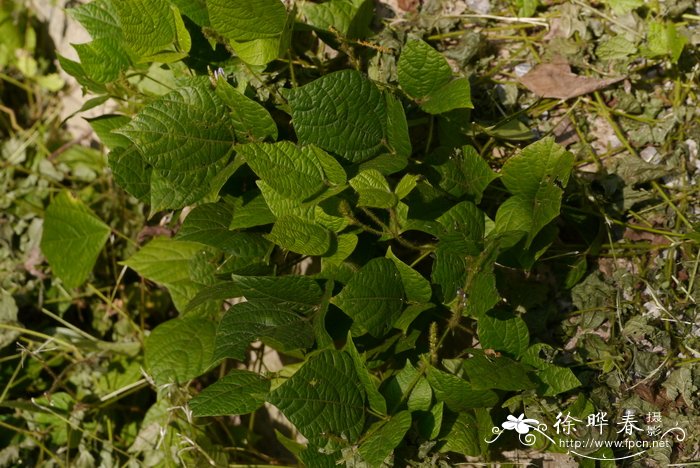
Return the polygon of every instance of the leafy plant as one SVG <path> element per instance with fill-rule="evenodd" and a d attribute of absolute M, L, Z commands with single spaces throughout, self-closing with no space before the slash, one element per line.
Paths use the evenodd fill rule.
<path fill-rule="evenodd" d="M 92 42 L 76 45 L 79 63 L 60 56 L 61 66 L 95 96 L 84 108 L 112 99 L 119 111 L 89 121 L 109 151 L 108 163 L 117 184 L 150 209 L 149 218 L 172 236 L 156 236 L 120 263 L 168 291 L 176 317 L 157 321 L 145 341 L 143 366 L 158 394 L 129 450 L 144 455 L 144 463 L 290 461 L 260 442 L 253 429 L 274 405 L 291 423 L 270 435 L 299 462 L 312 466 L 448 463 L 466 455 L 488 460 L 503 446 L 485 442 L 508 410 L 532 408 L 553 418 L 552 398 L 566 396 L 590 376 L 563 365 L 545 330 L 557 312 L 540 305 L 550 291 L 527 276 L 540 270 L 545 252 L 562 243 L 560 215 L 575 157 L 549 136 L 529 144 L 533 134 L 515 117 L 490 125 L 480 116 L 478 78 L 454 75 L 452 63 L 427 34 L 418 39 L 399 31 L 374 33 L 370 0 L 337 0 L 288 6 L 278 0 L 225 1 L 95 0 L 70 11 L 92 36 Z M 86 281 L 111 228 L 66 189 L 54 197 L 47 210 L 41 247 L 54 273 L 69 288 Z M 679 61 L 685 42 L 673 22 L 657 22 L 649 30 L 645 55 Z M 605 60 L 632 55 L 638 46 L 620 35 L 595 50 Z M 556 265 L 566 269 L 558 287 L 567 290 L 584 278 L 587 266 L 584 258 Z M 601 243 L 586 225 L 589 213 L 581 209 L 567 218 L 589 246 Z M 207 427 L 233 415 L 246 417 L 249 431 L 222 429 L 223 437 Z M 613 351 L 598 342 L 588 347 L 606 372 L 618 365 Z M 507 161 L 497 160 L 488 149 L 498 139 L 509 141 Z M 677 373 L 670 391 L 689 395 L 688 373 Z M 580 394 L 568 410 L 582 418 L 592 405 Z M 187 450 L 153 454 L 163 442 L 173 448 L 179 438 Z M 282 361 L 273 369 L 263 360 L 267 350 L 274 350 Z M 124 295 L 124 311 L 145 305 L 133 296 Z M 538 2 L 516 2 L 522 13 L 535 14 Z M 75 262 L 65 258 L 66 242 L 82 253 Z M 67 410 L 74 401 L 61 397 L 61 409 Z M 185 420 L 172 417 L 174 407 L 182 410 Z"/>

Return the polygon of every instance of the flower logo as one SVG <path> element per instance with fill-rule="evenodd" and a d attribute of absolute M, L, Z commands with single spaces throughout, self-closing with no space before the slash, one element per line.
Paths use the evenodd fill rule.
<path fill-rule="evenodd" d="M 524 413 L 520 413 L 522 414 L 516 418 L 515 416 L 511 415 L 507 415 L 507 421 L 503 422 L 502 425 L 503 429 L 508 430 L 516 430 L 520 434 L 527 434 L 532 428 L 536 428 L 540 421 L 533 419 L 525 419 Z"/>

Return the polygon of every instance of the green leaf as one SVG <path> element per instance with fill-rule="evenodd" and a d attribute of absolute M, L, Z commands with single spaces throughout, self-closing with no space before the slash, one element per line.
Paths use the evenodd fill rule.
<path fill-rule="evenodd" d="M 564 187 L 567 185 L 574 160 L 573 154 L 556 144 L 553 139 L 548 137 L 530 145 L 506 162 L 501 172 L 503 183 L 513 196 L 505 201 L 497 210 L 495 232 L 522 231 L 527 232 L 526 248 L 528 248 L 534 238 L 541 229 L 558 216 Z"/>
<path fill-rule="evenodd" d="M 283 3 L 278 0 L 248 0 L 244 2 L 233 2 L 226 0 L 207 0 L 207 5 L 211 27 L 224 37 L 237 42 L 265 38 L 272 38 L 278 36 L 282 31 L 285 25 L 287 13 Z"/>
<path fill-rule="evenodd" d="M 270 381 L 254 372 L 234 369 L 227 375 L 205 389 L 198 395 L 189 401 L 188 405 L 194 416 L 200 417 L 207 416 L 240 415 L 250 413 L 256 410 L 264 404 L 270 389 Z"/>
<path fill-rule="evenodd" d="M 214 360 L 229 358 L 244 360 L 246 351 L 250 343 L 259 339 L 279 351 L 288 351 L 307 348 L 313 344 L 314 338 L 313 330 L 308 319 L 290 310 L 283 304 L 270 301 L 257 300 L 235 304 L 223 315 L 216 332 L 216 342 L 214 354 Z"/>
<path fill-rule="evenodd" d="M 480 203 L 484 190 L 498 175 L 490 169 L 488 165 L 472 146 L 464 146 L 461 150 L 453 153 L 444 152 L 440 154 L 435 154 L 430 158 L 430 163 L 437 173 L 437 179 L 435 183 L 452 196 L 459 198 L 466 195 L 470 197 L 475 203 Z"/>
<path fill-rule="evenodd" d="M 422 40 L 407 42 L 402 52 L 398 65 L 398 75 L 399 83 L 409 96 L 417 100 L 423 110 L 431 114 L 439 114 L 460 108 L 472 108 L 471 96 L 469 82 L 466 78 L 452 79 L 452 71 L 446 59 L 438 52 Z"/>
<path fill-rule="evenodd" d="M 400 199 L 402 199 L 409 195 L 412 190 L 417 186 L 417 183 L 420 178 L 421 177 L 413 174 L 405 174 L 396 186 L 394 190 L 396 196 Z"/>
<path fill-rule="evenodd" d="M 442 438 L 446 442 L 440 449 L 441 452 L 454 452 L 470 456 L 477 456 L 481 455 L 476 420 L 472 414 L 463 412 L 457 415 L 456 419 L 445 424 L 449 428 L 447 434 Z"/>
<path fill-rule="evenodd" d="M 204 0 L 170 0 L 181 12 L 192 20 L 196 24 L 201 27 L 209 26 L 209 15 L 207 9 L 207 2 Z"/>
<path fill-rule="evenodd" d="M 323 3 L 302 2 L 300 7 L 300 11 L 305 17 L 307 23 L 316 28 L 324 30 L 331 30 L 331 28 L 350 39 L 362 38 L 366 36 L 370 33 L 369 26 L 373 17 L 373 3 L 369 0 L 330 0 Z"/>
<path fill-rule="evenodd" d="M 184 311 L 187 304 L 203 286 L 190 277 L 190 267 L 200 253 L 205 253 L 211 249 L 197 242 L 189 242 L 159 237 L 152 240 L 127 260 L 121 263 L 131 268 L 144 277 L 161 284 L 167 287 L 171 295 L 176 308 L 180 311 Z"/>
<path fill-rule="evenodd" d="M 483 387 L 475 387 L 468 382 L 454 375 L 439 370 L 429 366 L 427 373 L 427 379 L 434 392 L 436 399 L 445 403 L 452 411 L 459 412 L 472 408 L 491 407 L 495 406 L 498 401 L 498 396 L 495 392 Z"/>
<path fill-rule="evenodd" d="M 210 365 L 214 346 L 215 324 L 207 319 L 195 316 L 188 316 L 170 320 L 159 325 L 151 333 L 145 343 L 145 364 L 148 371 L 159 386 L 173 381 L 181 384 L 200 375 L 206 371 Z"/>
<path fill-rule="evenodd" d="M 280 276 L 243 276 L 233 274 L 231 282 L 221 283 L 202 290 L 187 308 L 191 308 L 210 300 L 216 301 L 239 297 L 244 297 L 249 301 L 255 302 L 258 300 L 277 304 L 298 312 L 304 312 L 318 305 L 321 300 L 323 293 L 317 282 L 307 276 L 290 275 Z"/>
<path fill-rule="evenodd" d="M 452 110 L 466 108 L 470 109 L 474 107 L 471 100 L 471 92 L 468 78 L 457 78 L 433 92 L 424 99 L 420 101 L 421 108 L 426 112 L 432 114 L 440 114 L 448 112 Z"/>
<path fill-rule="evenodd" d="M 116 41 L 120 40 L 122 36 L 122 32 L 116 7 L 111 0 L 95 0 L 67 10 L 68 14 L 85 28 L 93 39 L 104 37 L 111 38 Z"/>
<path fill-rule="evenodd" d="M 608 40 L 600 42 L 596 49 L 596 54 L 600 60 L 617 60 L 624 59 L 636 53 L 637 51 L 635 44 L 626 39 L 624 36 L 618 35 Z"/>
<path fill-rule="evenodd" d="M 355 346 L 350 333 L 349 332 L 344 350 L 352 357 L 355 370 L 367 396 L 369 405 L 372 410 L 380 414 L 387 414 L 387 406 L 384 398 L 377 388 L 372 376 L 366 366 L 365 361 L 360 355 Z"/>
<path fill-rule="evenodd" d="M 4 324 L 7 324 L 15 326 L 20 325 L 18 321 L 18 307 L 12 295 L 4 289 L 0 288 L 0 327 Z M 21 333 L 19 330 L 0 328 L 0 346 L 0 350 L 14 343 Z"/>
<path fill-rule="evenodd" d="M 387 116 L 387 144 L 393 154 L 402 158 L 406 158 L 410 157 L 412 150 L 408 126 L 403 106 L 400 100 L 395 97 L 390 92 L 385 92 L 384 95 L 386 100 Z"/>
<path fill-rule="evenodd" d="M 171 92 L 143 108 L 130 123 L 117 132 L 127 137 L 134 143 L 146 162 L 153 167 L 151 186 L 151 203 L 153 211 L 169 208 L 177 209 L 197 201 L 212 190 L 212 183 L 228 161 L 234 138 L 233 132 L 227 117 L 227 109 L 206 83 L 196 87 L 183 87 Z"/>
<path fill-rule="evenodd" d="M 312 444 L 323 446 L 334 438 L 341 438 L 353 442 L 358 438 L 364 425 L 364 394 L 357 376 L 352 358 L 345 352 L 333 350 L 326 350 L 311 356 L 303 366 L 288 380 L 271 392 L 268 401 L 280 410 Z"/>
<path fill-rule="evenodd" d="M 527 326 L 523 319 L 509 313 L 500 313 L 500 311 L 493 311 L 480 317 L 478 321 L 478 332 L 481 348 L 505 352 L 515 357 L 519 357 L 526 351 L 529 344 L 529 334 Z"/>
<path fill-rule="evenodd" d="M 41 249 L 53 271 L 54 275 L 60 278 L 67 287 L 72 288 L 81 285 L 88 277 L 111 231 L 92 211 L 79 200 L 66 191 L 62 191 L 54 199 L 46 209 L 41 244 Z"/>
<path fill-rule="evenodd" d="M 407 298 L 409 302 L 426 303 L 430 301 L 432 294 L 431 283 L 415 270 L 395 256 L 390 247 L 388 249 L 385 257 L 393 261 L 400 275 Z"/>
<path fill-rule="evenodd" d="M 122 71 L 127 69 L 130 64 L 129 56 L 120 46 L 116 39 L 108 37 L 103 37 L 94 40 L 88 43 L 73 45 L 80 59 L 81 65 L 86 75 L 97 83 L 101 84 L 113 82 L 118 79 Z M 109 56 L 109 61 L 104 58 Z"/>
<path fill-rule="evenodd" d="M 165 0 L 121 0 L 113 3 L 118 15 L 124 43 L 133 55 L 141 62 L 155 61 L 170 62 L 182 59 L 189 52 L 189 48 L 176 50 L 176 42 L 180 41 L 184 44 L 189 43 L 189 35 L 186 39 L 177 36 L 183 33 L 178 26 L 176 18 L 181 22 L 177 9 L 173 7 Z"/>
<path fill-rule="evenodd" d="M 606 3 L 610 5 L 614 12 L 619 15 L 629 14 L 633 10 L 640 7 L 645 4 L 644 0 L 607 0 Z"/>
<path fill-rule="evenodd" d="M 477 389 L 520 390 L 535 388 L 536 385 L 527 374 L 528 368 L 523 365 L 504 356 L 496 357 L 490 357 L 480 354 L 475 354 L 474 356 L 463 361 L 463 367 L 471 382 L 472 388 Z"/>
<path fill-rule="evenodd" d="M 384 461 L 402 441 L 412 422 L 411 412 L 407 411 L 402 411 L 394 415 L 387 421 L 381 421 L 372 426 L 368 431 L 369 435 L 359 447 L 359 452 L 363 459 L 371 466 L 381 466 Z"/>
<path fill-rule="evenodd" d="M 386 140 L 387 108 L 382 94 L 373 83 L 355 70 L 343 70 L 328 74 L 306 85 L 288 90 L 286 94 L 291 110 L 294 127 L 300 142 L 306 144 L 311 143 L 340 156 L 350 162 L 362 162 L 380 153 Z"/>
<path fill-rule="evenodd" d="M 318 224 L 308 222 L 303 219 L 296 216 L 286 215 L 278 218 L 273 227 L 271 232 L 265 237 L 283 248 L 303 255 L 320 256 L 328 253 L 331 247 L 332 235 L 330 231 Z"/>
<path fill-rule="evenodd" d="M 323 167 L 313 151 L 308 147 L 300 148 L 287 140 L 273 144 L 267 143 L 253 143 L 237 146 L 236 151 L 243 156 L 250 167 L 263 181 L 284 197 L 302 201 L 320 193 L 325 188 Z"/>
<path fill-rule="evenodd" d="M 433 440 L 438 437 L 441 429 L 443 418 L 444 402 L 438 402 L 437 404 L 433 405 L 429 412 L 425 412 L 419 415 L 417 421 L 417 428 L 420 436 L 427 440 Z"/>
<path fill-rule="evenodd" d="M 648 23 L 647 41 L 645 45 L 642 49 L 642 53 L 646 56 L 652 58 L 665 55 L 670 56 L 672 62 L 677 63 L 685 45 L 689 41 L 686 37 L 678 32 L 675 24 L 671 22 L 652 21 Z"/>
<path fill-rule="evenodd" d="M 130 194 L 144 203 L 150 202 L 152 167 L 145 162 L 141 155 L 133 145 L 129 144 L 127 148 L 119 147 L 110 152 L 108 159 L 108 163 L 112 172 L 115 182 Z"/>
<path fill-rule="evenodd" d="M 419 411 L 428 411 L 432 404 L 433 393 L 430 385 L 426 377 L 420 376 L 411 392 L 407 402 L 408 409 L 412 412 Z"/>
<path fill-rule="evenodd" d="M 277 125 L 267 110 L 260 104 L 242 94 L 226 82 L 223 77 L 219 77 L 216 87 L 216 94 L 229 109 L 233 127 L 235 131 L 235 135 L 238 140 L 247 140 L 251 141 L 262 140 L 269 138 L 276 141 L 278 134 Z"/>
<path fill-rule="evenodd" d="M 544 368 L 537 371 L 536 376 L 542 381 L 543 385 L 538 388 L 538 393 L 544 396 L 552 396 L 569 391 L 582 385 L 581 383 L 570 369 L 549 364 Z"/>
<path fill-rule="evenodd" d="M 131 141 L 127 138 L 111 131 L 128 124 L 130 120 L 128 116 L 113 114 L 105 114 L 97 117 L 86 119 L 99 138 L 103 145 L 111 149 L 114 149 L 118 147 L 127 147 L 131 145 Z"/>
<path fill-rule="evenodd" d="M 361 171 L 357 176 L 350 180 L 350 184 L 359 195 L 359 200 L 356 206 L 363 206 L 379 208 L 392 208 L 398 201 L 396 195 L 391 191 L 388 183 L 382 174 L 379 171 L 372 169 Z"/>
<path fill-rule="evenodd" d="M 398 77 L 401 87 L 414 99 L 424 98 L 450 82 L 452 78 L 452 70 L 443 55 L 421 40 L 409 41 L 403 48 L 398 65 Z"/>
<path fill-rule="evenodd" d="M 354 320 L 355 324 L 375 337 L 381 336 L 389 330 L 400 315 L 404 302 L 404 290 L 399 271 L 391 260 L 383 258 L 374 258 L 368 262 L 355 274 L 338 295 L 333 298 L 332 302 Z"/>
<path fill-rule="evenodd" d="M 246 229 L 252 227 L 264 225 L 273 223 L 276 218 L 266 203 L 264 197 L 259 194 L 247 202 L 240 200 L 234 211 L 233 218 L 230 225 L 230 229 Z"/>
<path fill-rule="evenodd" d="M 176 236 L 178 240 L 198 242 L 213 247 L 240 258 L 263 259 L 268 256 L 272 248 L 272 244 L 266 240 L 259 234 L 251 232 L 234 232 L 229 229 L 233 214 L 231 207 L 221 203 L 209 203 L 195 207 L 187 216 Z"/>

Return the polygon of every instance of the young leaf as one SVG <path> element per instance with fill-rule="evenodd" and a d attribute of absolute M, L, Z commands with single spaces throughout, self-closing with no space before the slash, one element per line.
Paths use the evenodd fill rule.
<path fill-rule="evenodd" d="M 207 319 L 195 316 L 189 316 L 170 320 L 161 324 L 153 330 L 146 341 L 145 348 L 145 363 L 147 370 L 153 377 L 157 385 L 161 385 L 173 381 L 177 383 L 183 383 L 202 374 L 210 366 L 214 346 L 215 324 Z"/>
<path fill-rule="evenodd" d="M 373 83 L 355 70 L 343 70 L 328 74 L 306 85 L 288 90 L 286 94 L 291 110 L 294 127 L 300 142 L 314 144 L 327 151 L 335 153 L 350 162 L 362 162 L 380 153 L 386 139 L 387 110 L 385 100 L 381 93 Z"/>
<path fill-rule="evenodd" d="M 151 193 L 153 211 L 169 208 L 176 209 L 199 200 L 211 190 L 214 179 L 227 163 L 234 139 L 233 131 L 227 120 L 226 108 L 207 84 L 194 87 L 182 87 L 160 98 L 143 108 L 129 124 L 116 132 L 129 138 L 135 145 L 147 163 L 153 166 Z"/>
<path fill-rule="evenodd" d="M 359 452 L 363 459 L 371 466 L 381 466 L 384 461 L 401 442 L 411 425 L 412 421 L 411 413 L 408 411 L 403 411 L 394 415 L 387 421 L 380 421 L 368 430 L 369 435 L 359 447 Z"/>
<path fill-rule="evenodd" d="M 383 258 L 374 258 L 368 262 L 355 274 L 338 295 L 333 298 L 332 302 L 354 320 L 355 324 L 375 337 L 381 336 L 389 330 L 400 314 L 404 303 L 404 290 L 399 271 L 391 260 Z"/>
<path fill-rule="evenodd" d="M 268 401 L 280 410 L 312 444 L 323 446 L 332 438 L 343 438 L 351 442 L 355 441 L 361 433 L 365 421 L 364 404 L 364 394 L 357 376 L 352 359 L 345 351 L 325 350 L 311 356 L 303 366 L 288 380 L 271 392 Z"/>
<path fill-rule="evenodd" d="M 270 381 L 256 373 L 244 370 L 234 369 L 227 375 L 205 389 L 198 395 L 189 401 L 188 405 L 192 411 L 193 415 L 198 417 L 209 416 L 238 415 L 247 414 L 256 410 L 264 404 L 270 389 Z"/>
<path fill-rule="evenodd" d="M 530 245 L 536 234 L 559 214 L 563 189 L 567 184 L 574 161 L 574 155 L 556 144 L 552 138 L 545 138 L 522 149 L 520 154 L 509 159 L 504 166 L 502 172 L 503 183 L 513 196 L 505 201 L 499 208 L 496 215 L 495 232 L 523 231 L 527 234 L 526 249 Z"/>
<path fill-rule="evenodd" d="M 41 250 L 46 257 L 56 276 L 69 288 L 77 287 L 87 279 L 110 233 L 110 228 L 105 224 L 86 206 L 79 199 L 75 198 L 67 191 L 61 191 L 46 209 L 41 246 Z"/>

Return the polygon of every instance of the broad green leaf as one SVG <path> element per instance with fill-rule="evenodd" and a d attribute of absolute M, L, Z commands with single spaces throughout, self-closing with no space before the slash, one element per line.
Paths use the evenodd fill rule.
<path fill-rule="evenodd" d="M 209 26 L 209 17 L 207 9 L 206 0 L 170 0 L 171 3 L 178 7 L 182 14 L 188 17 L 200 27 L 204 27 Z"/>
<path fill-rule="evenodd" d="M 359 195 L 359 200 L 356 206 L 363 206 L 379 208 L 392 208 L 398 201 L 396 195 L 391 191 L 388 183 L 382 174 L 379 171 L 372 169 L 361 171 L 357 176 L 350 180 L 350 184 Z"/>
<path fill-rule="evenodd" d="M 322 258 L 322 265 L 340 265 L 353 253 L 358 243 L 358 237 L 354 234 L 349 233 L 347 234 L 341 234 L 336 236 L 336 241 L 335 250 L 332 255 L 328 256 Z"/>
<path fill-rule="evenodd" d="M 129 56 L 120 46 L 116 39 L 108 37 L 100 37 L 88 43 L 73 45 L 80 59 L 81 65 L 86 75 L 97 83 L 101 84 L 113 82 L 119 78 L 121 72 L 129 67 L 130 63 Z M 108 61 L 105 57 L 109 57 Z"/>
<path fill-rule="evenodd" d="M 433 393 L 430 385 L 426 377 L 420 376 L 417 381 L 411 392 L 407 402 L 408 409 L 412 412 L 419 411 L 428 411 L 432 404 Z"/>
<path fill-rule="evenodd" d="M 170 320 L 159 325 L 151 333 L 145 343 L 145 363 L 147 371 L 151 374 L 158 385 L 174 382 L 181 384 L 200 375 L 206 371 L 210 365 L 214 346 L 215 324 L 207 319 L 195 316 L 189 316 Z"/>
<path fill-rule="evenodd" d="M 75 198 L 67 191 L 62 191 L 54 199 L 46 209 L 41 244 L 41 249 L 54 273 L 67 287 L 72 288 L 81 285 L 88 277 L 110 233 L 110 228 L 104 223 L 86 206 L 79 199 Z"/>
<path fill-rule="evenodd" d="M 213 247 L 240 258 L 246 257 L 263 259 L 268 256 L 273 246 L 259 234 L 251 232 L 235 232 L 229 229 L 233 214 L 232 207 L 219 203 L 209 203 L 197 207 L 190 212 L 176 236 L 178 240 L 198 242 Z"/>
<path fill-rule="evenodd" d="M 393 154 L 402 158 L 407 158 L 412 154 L 412 149 L 409 132 L 408 125 L 402 103 L 399 99 L 389 92 L 385 92 L 384 95 L 386 100 L 387 114 L 387 142 L 390 149 Z"/>
<path fill-rule="evenodd" d="M 672 62 L 677 64 L 684 47 L 688 40 L 684 35 L 678 32 L 675 24 L 671 22 L 652 21 L 648 23 L 647 40 L 646 44 L 642 49 L 643 54 L 648 57 L 654 57 L 666 55 L 670 56 Z"/>
<path fill-rule="evenodd" d="M 308 318 L 302 316 L 292 311 L 283 304 L 270 301 L 256 300 L 236 304 L 231 307 L 224 315 L 217 328 L 214 355 L 214 361 L 225 358 L 233 358 L 241 361 L 245 359 L 245 352 L 251 342 L 259 339 L 279 351 L 288 351 L 310 347 L 313 343 L 314 335 Z"/>
<path fill-rule="evenodd" d="M 177 50 L 175 45 L 179 42 L 184 45 L 189 43 L 189 35 L 186 39 L 178 36 L 183 33 L 178 26 L 177 21 L 182 21 L 177 10 L 164 0 L 121 0 L 112 3 L 116 10 L 122 32 L 124 42 L 135 58 L 142 62 L 153 61 L 170 62 L 178 60 L 186 56 L 189 48 Z"/>
<path fill-rule="evenodd" d="M 247 202 L 240 200 L 235 209 L 232 221 L 231 220 L 230 229 L 244 229 L 273 223 L 276 218 L 266 203 L 264 197 L 259 194 Z"/>
<path fill-rule="evenodd" d="M 527 326 L 523 319 L 515 315 L 507 313 L 498 313 L 501 311 L 496 311 L 480 316 L 478 322 L 478 335 L 482 349 L 491 349 L 504 352 L 516 357 L 520 356 L 526 351 L 529 344 L 529 334 Z"/>
<path fill-rule="evenodd" d="M 536 375 L 540 382 L 538 389 L 538 394 L 547 396 L 551 396 L 568 391 L 581 385 L 581 383 L 569 368 L 561 367 L 555 365 L 540 357 L 540 352 L 545 351 L 552 351 L 552 347 L 543 343 L 538 343 L 529 347 L 526 352 L 522 355 L 521 362 L 537 368 Z"/>
<path fill-rule="evenodd" d="M 359 165 L 359 170 L 376 170 L 385 175 L 393 174 L 406 168 L 408 164 L 408 158 L 397 154 L 385 153 L 364 162 Z"/>
<path fill-rule="evenodd" d="M 471 93 L 469 81 L 467 78 L 457 78 L 435 91 L 419 102 L 424 111 L 431 114 L 440 114 L 448 112 L 455 109 L 472 108 Z"/>
<path fill-rule="evenodd" d="M 360 355 L 355 346 L 350 333 L 349 332 L 344 349 L 352 358 L 358 378 L 361 382 L 367 396 L 369 405 L 372 410 L 380 414 L 387 414 L 387 406 L 384 398 L 377 388 L 372 376 L 366 366 L 365 361 Z"/>
<path fill-rule="evenodd" d="M 420 373 L 407 358 L 404 367 L 382 386 L 382 392 L 385 396 L 390 409 L 394 410 L 401 404 L 409 399 L 413 389 L 422 376 L 421 371 Z"/>
<path fill-rule="evenodd" d="M 232 298 L 243 297 L 250 301 L 257 302 L 258 300 L 270 303 L 275 303 L 297 312 L 305 312 L 319 304 L 323 295 L 322 290 L 314 280 L 307 276 L 292 275 L 278 276 L 244 276 L 233 274 L 231 282 L 222 283 L 203 289 L 187 308 L 192 308 L 206 301 L 221 301 Z"/>
<path fill-rule="evenodd" d="M 110 152 L 108 158 L 108 163 L 113 175 L 115 182 L 130 194 L 144 203 L 148 203 L 150 199 L 152 167 L 145 162 L 141 155 L 130 142 L 128 147 L 118 147 Z"/>
<path fill-rule="evenodd" d="M 330 0 L 323 3 L 313 3 L 306 1 L 300 4 L 300 11 L 306 19 L 307 23 L 316 28 L 324 30 L 329 30 L 333 29 L 343 35 L 351 39 L 363 38 L 370 33 L 369 26 L 373 17 L 373 3 L 369 0 Z"/>
<path fill-rule="evenodd" d="M 413 322 L 418 316 L 424 312 L 434 308 L 436 306 L 432 303 L 422 304 L 412 304 L 405 308 L 398 319 L 394 322 L 394 327 L 400 330 L 407 335 L 408 329 Z"/>
<path fill-rule="evenodd" d="M 278 193 L 285 197 L 302 201 L 320 193 L 324 188 L 324 173 L 323 168 L 311 148 L 305 147 L 300 148 L 288 141 L 284 141 L 276 143 L 253 143 L 237 146 L 236 150 L 258 176 Z"/>
<path fill-rule="evenodd" d="M 103 145 L 111 149 L 119 147 L 127 147 L 131 145 L 131 141 L 122 135 L 111 132 L 129 123 L 130 119 L 127 116 L 115 114 L 105 114 L 97 117 L 86 119 L 99 138 Z"/>
<path fill-rule="evenodd" d="M 216 87 L 216 94 L 226 105 L 229 109 L 233 127 L 234 127 L 236 138 L 243 141 L 247 140 L 252 141 L 268 139 L 277 140 L 278 132 L 276 124 L 267 110 L 260 104 L 242 94 L 226 82 L 223 77 L 219 77 Z"/>
<path fill-rule="evenodd" d="M 600 60 L 618 60 L 626 58 L 637 52 L 637 48 L 634 43 L 631 42 L 622 35 L 618 35 L 600 43 L 596 49 L 596 54 Z"/>
<path fill-rule="evenodd" d="M 472 408 L 489 407 L 493 407 L 498 401 L 498 395 L 487 388 L 481 387 L 475 387 L 465 380 L 434 368 L 430 367 L 427 372 L 427 379 L 434 393 L 436 399 L 445 403 L 452 411 L 459 412 Z"/>
<path fill-rule="evenodd" d="M 420 303 L 429 302 L 432 295 L 431 283 L 419 273 L 396 257 L 389 247 L 385 257 L 393 261 L 400 275 L 408 301 Z"/>
<path fill-rule="evenodd" d="M 443 303 L 449 303 L 455 296 L 460 289 L 464 287 L 467 276 L 467 269 L 468 265 L 464 254 L 460 253 L 461 246 L 459 244 L 453 247 L 452 243 L 448 240 L 441 241 L 438 244 L 435 254 L 435 260 L 433 264 L 431 275 L 432 282 L 438 286 L 438 295 Z"/>
<path fill-rule="evenodd" d="M 324 446 L 335 437 L 354 442 L 360 434 L 365 421 L 364 394 L 357 376 L 352 358 L 345 352 L 333 350 L 326 350 L 311 356 L 303 366 L 288 380 L 271 392 L 268 401 L 279 409 L 312 444 Z"/>
<path fill-rule="evenodd" d="M 146 162 L 154 168 L 151 177 L 151 203 L 153 211 L 169 208 L 176 209 L 197 201 L 210 192 L 216 176 L 226 166 L 234 139 L 233 131 L 227 117 L 226 107 L 206 83 L 195 87 L 183 87 L 171 92 L 143 108 L 130 123 L 117 132 L 127 137 L 134 143 Z"/>
<path fill-rule="evenodd" d="M 477 456 L 481 455 L 477 425 L 476 420 L 472 414 L 465 412 L 460 412 L 456 418 L 446 423 L 443 419 L 443 424 L 448 427 L 447 432 L 442 438 L 446 442 L 440 449 L 441 452 L 454 452 L 470 456 Z"/>
<path fill-rule="evenodd" d="M 388 331 L 399 316 L 404 304 L 404 290 L 399 271 L 391 260 L 383 258 L 374 258 L 368 262 L 355 274 L 338 295 L 333 298 L 332 302 L 352 318 L 358 327 L 376 337 L 381 336 Z"/>
<path fill-rule="evenodd" d="M 420 177 L 416 175 L 412 174 L 405 174 L 396 186 L 394 190 L 395 194 L 400 199 L 405 198 L 415 188 Z"/>
<path fill-rule="evenodd" d="M 263 405 L 270 390 L 270 381 L 255 372 L 234 369 L 227 375 L 205 389 L 198 395 L 189 401 L 188 405 L 194 416 L 200 417 L 207 416 L 239 415 L 251 413 Z"/>
<path fill-rule="evenodd" d="M 117 9 L 111 0 L 95 0 L 88 3 L 82 4 L 76 7 L 66 10 L 69 16 L 78 21 L 88 32 L 93 39 L 104 37 L 111 38 L 116 41 L 120 40 L 122 35 Z"/>
<path fill-rule="evenodd" d="M 347 175 L 341 164 L 332 156 L 327 153 L 323 150 L 313 145 L 309 145 L 303 148 L 310 149 L 317 159 L 323 169 L 327 185 L 336 185 L 336 186 L 345 184 L 347 181 Z"/>
<path fill-rule="evenodd" d="M 127 260 L 121 263 L 131 268 L 144 277 L 161 284 L 168 288 L 176 308 L 180 311 L 184 311 L 188 303 L 203 285 L 192 278 L 190 274 L 190 266 L 197 261 L 198 254 L 209 252 L 210 248 L 196 242 L 191 242 L 159 237 L 152 240 Z"/>
<path fill-rule="evenodd" d="M 537 386 L 528 375 L 528 368 L 522 364 L 512 360 L 504 356 L 496 357 L 490 357 L 480 354 L 475 354 L 474 356 L 463 361 L 463 367 L 471 383 L 473 389 L 522 390 L 534 388 Z"/>
<path fill-rule="evenodd" d="M 314 144 L 327 151 L 335 153 L 350 162 L 361 162 L 379 154 L 384 146 L 386 135 L 387 112 L 385 100 L 376 86 L 359 72 L 352 70 L 343 70 L 328 74 L 306 85 L 288 90 L 286 94 L 291 110 L 294 127 L 300 142 L 306 144 Z"/>
<path fill-rule="evenodd" d="M 501 172 L 503 183 L 513 196 L 505 201 L 497 210 L 495 232 L 500 233 L 511 231 L 522 231 L 527 233 L 526 249 L 540 230 L 558 216 L 564 187 L 567 185 L 574 160 L 573 154 L 556 144 L 553 139 L 548 137 L 530 145 L 506 162 Z"/>
<path fill-rule="evenodd" d="M 224 37 L 237 42 L 265 38 L 272 38 L 280 35 L 285 25 L 287 13 L 283 3 L 279 0 L 248 0 L 244 2 L 224 0 L 207 0 L 207 5 L 211 27 Z"/>
<path fill-rule="evenodd" d="M 443 55 L 421 40 L 415 40 L 407 43 L 403 48 L 398 65 L 398 78 L 401 86 L 413 99 L 420 99 L 425 97 L 450 82 L 452 78 L 452 70 Z"/>
<path fill-rule="evenodd" d="M 320 256 L 328 253 L 331 248 L 332 235 L 329 230 L 318 224 L 308 222 L 301 218 L 294 216 L 287 215 L 278 218 L 273 227 L 271 232 L 266 237 L 271 241 L 283 248 L 303 255 Z"/>
<path fill-rule="evenodd" d="M 463 201 L 452 206 L 449 210 L 438 217 L 437 220 L 442 226 L 445 232 L 440 237 L 441 240 L 446 239 L 453 243 L 460 242 L 464 244 L 462 250 L 465 254 L 474 255 L 480 253 L 485 230 L 485 218 L 484 214 L 474 203 L 467 201 Z"/>
<path fill-rule="evenodd" d="M 411 412 L 407 411 L 403 411 L 394 415 L 387 421 L 381 421 L 373 425 L 368 431 L 368 436 L 359 447 L 359 452 L 363 459 L 371 466 L 381 466 L 384 461 L 402 441 L 412 422 Z"/>
<path fill-rule="evenodd" d="M 436 153 L 431 156 L 430 163 L 437 173 L 435 183 L 451 195 L 459 198 L 466 195 L 476 203 L 480 203 L 484 190 L 498 175 L 490 169 L 488 165 L 472 146 L 464 146 L 460 151 Z"/>

